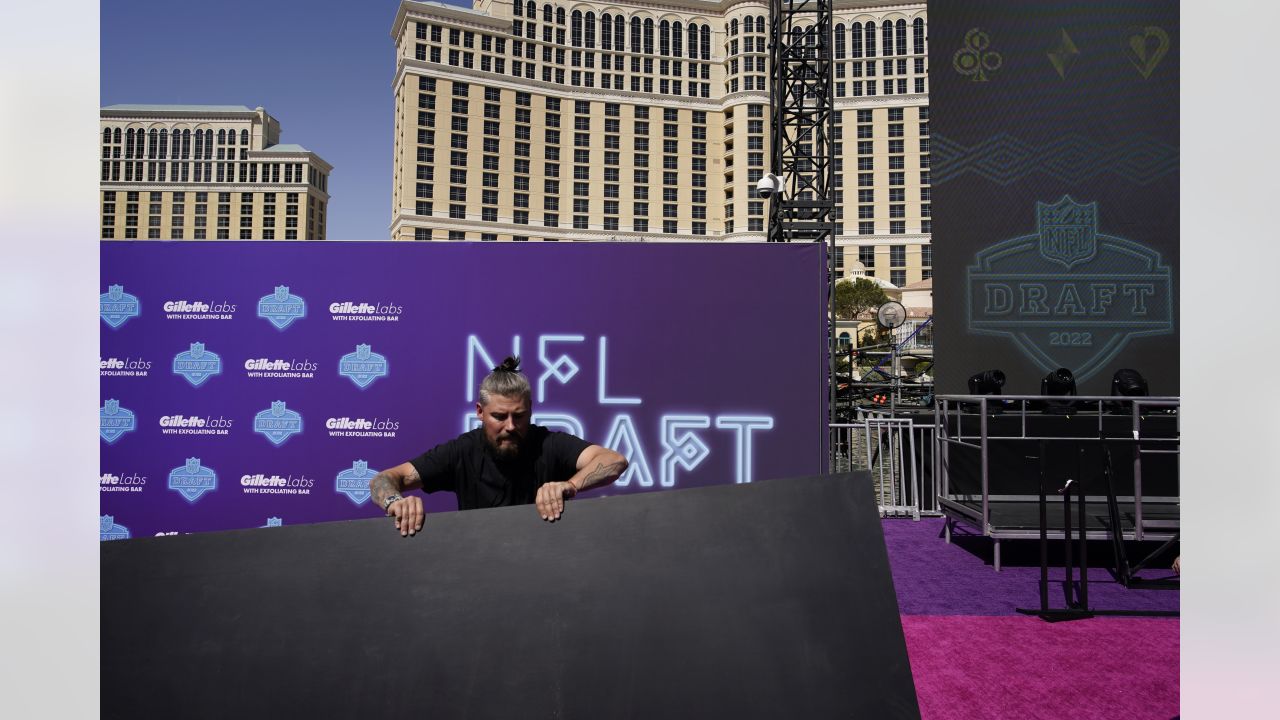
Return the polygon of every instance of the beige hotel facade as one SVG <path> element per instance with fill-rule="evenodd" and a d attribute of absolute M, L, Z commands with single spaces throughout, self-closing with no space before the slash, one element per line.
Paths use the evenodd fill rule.
<path fill-rule="evenodd" d="M 100 196 L 101 238 L 106 239 L 220 240 L 322 240 L 326 238 L 327 184 L 332 167 L 318 155 L 296 144 L 279 144 L 280 124 L 261 107 L 198 105 L 145 105 L 123 104 L 100 108 L 101 155 Z"/>
<path fill-rule="evenodd" d="M 476 0 L 473 9 L 406 0 L 400 4 L 391 32 L 396 45 L 394 170 L 390 231 L 391 239 L 428 241 L 764 241 L 768 222 L 768 202 L 755 194 L 756 181 L 770 169 L 769 4 L 758 0 L 611 2 Z M 837 268 L 845 275 L 872 275 L 900 287 L 932 276 L 926 2 L 835 1 L 835 81 L 838 211 Z"/>

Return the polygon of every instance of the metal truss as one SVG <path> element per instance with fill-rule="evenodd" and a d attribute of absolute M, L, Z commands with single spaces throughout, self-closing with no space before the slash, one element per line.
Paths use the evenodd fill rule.
<path fill-rule="evenodd" d="M 772 172 L 783 180 L 782 192 L 774 194 L 771 206 L 768 242 L 826 242 L 833 245 L 835 237 L 834 134 L 833 66 L 832 62 L 833 24 L 832 0 L 771 0 L 772 112 Z"/>

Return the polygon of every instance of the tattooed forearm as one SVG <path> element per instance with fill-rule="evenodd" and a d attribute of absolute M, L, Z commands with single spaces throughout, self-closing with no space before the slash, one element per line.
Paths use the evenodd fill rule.
<path fill-rule="evenodd" d="M 400 489 L 399 483 L 394 479 L 390 473 L 384 472 L 380 472 L 373 477 L 370 481 L 370 489 L 373 502 L 377 507 L 381 507 L 387 497 L 399 493 Z"/>
<path fill-rule="evenodd" d="M 615 480 L 626 470 L 627 462 L 625 459 L 620 461 L 608 464 L 600 463 L 585 477 L 584 489 Z"/>

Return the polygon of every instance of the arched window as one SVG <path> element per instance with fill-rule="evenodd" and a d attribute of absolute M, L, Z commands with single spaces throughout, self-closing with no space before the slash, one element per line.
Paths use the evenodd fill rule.
<path fill-rule="evenodd" d="M 851 344 L 851 336 L 849 332 L 841 332 L 838 337 L 840 345 L 845 346 Z"/>
<path fill-rule="evenodd" d="M 889 56 L 893 55 L 893 25 L 891 21 L 885 20 L 882 24 L 882 37 L 881 52 L 882 56 Z"/>
<path fill-rule="evenodd" d="M 113 138 L 113 142 L 117 144 L 121 143 L 121 138 L 122 136 L 121 129 L 118 127 L 114 129 Z"/>
<path fill-rule="evenodd" d="M 168 147 L 168 133 L 167 129 L 164 129 L 159 132 L 158 145 L 158 157 L 161 159 L 166 159 Z M 153 134 L 153 141 L 155 138 Z"/>
<path fill-rule="evenodd" d="M 536 3 L 532 0 L 528 0 L 526 7 L 526 16 L 531 20 L 536 19 L 537 15 L 537 10 Z"/>
<path fill-rule="evenodd" d="M 703 25 L 700 30 L 701 38 L 701 59 L 708 60 L 710 59 L 711 42 L 710 29 L 709 25 Z"/>
<path fill-rule="evenodd" d="M 523 0 L 514 0 L 513 7 L 513 14 L 516 16 L 523 16 Z"/>
<path fill-rule="evenodd" d="M 851 40 L 850 57 L 854 58 L 858 58 L 862 57 L 863 39 L 863 34 L 862 23 L 853 23 L 851 33 Z"/>
<path fill-rule="evenodd" d="M 241 131 L 241 144 L 247 146 L 249 143 L 249 133 L 247 129 Z"/>
<path fill-rule="evenodd" d="M 624 19 L 620 14 L 614 18 L 614 44 L 616 50 L 621 51 L 624 49 L 624 41 L 626 28 Z"/>
<path fill-rule="evenodd" d="M 644 33 L 643 52 L 647 54 L 653 54 L 654 48 L 654 21 L 650 18 L 644 19 Z"/>
<path fill-rule="evenodd" d="M 907 55 L 906 21 L 900 18 L 895 24 L 895 44 L 896 54 L 901 55 Z"/>
<path fill-rule="evenodd" d="M 866 57 L 871 58 L 876 56 L 876 44 L 875 23 L 871 21 L 866 23 L 864 36 L 865 40 L 865 53 Z"/>
<path fill-rule="evenodd" d="M 672 27 L 672 56 L 679 58 L 683 56 L 683 25 L 679 22 L 675 22 Z"/>
<path fill-rule="evenodd" d="M 104 128 L 103 132 L 103 136 L 102 140 L 103 144 L 107 144 L 111 143 L 112 133 L 112 128 Z"/>
<path fill-rule="evenodd" d="M 699 56 L 697 51 L 699 38 L 697 25 L 690 23 L 688 27 L 687 57 L 696 59 Z"/>
<path fill-rule="evenodd" d="M 148 132 L 147 156 L 150 160 L 156 158 L 157 150 L 157 143 L 158 131 L 153 128 Z"/>
<path fill-rule="evenodd" d="M 196 158 L 201 159 L 204 143 L 204 132 L 198 129 L 195 133 L 194 149 Z"/>
<path fill-rule="evenodd" d="M 922 18 L 918 18 L 913 21 L 913 54 L 922 54 L 926 52 L 925 45 L 924 22 Z"/>
<path fill-rule="evenodd" d="M 187 159 L 191 157 L 191 133 L 189 129 L 187 130 L 183 130 L 182 137 L 182 158 Z"/>
<path fill-rule="evenodd" d="M 737 35 L 738 31 L 738 20 L 735 18 L 730 21 L 729 28 L 729 36 L 733 37 Z"/>
<path fill-rule="evenodd" d="M 767 33 L 767 28 L 765 18 L 764 16 L 757 16 L 756 21 L 756 32 L 761 33 Z"/>
<path fill-rule="evenodd" d="M 659 39 L 659 53 L 664 56 L 670 55 L 670 24 L 666 19 L 660 22 Z"/>
<path fill-rule="evenodd" d="M 135 131 L 131 127 L 127 132 L 126 137 L 125 158 L 133 158 L 133 151 L 135 136 Z"/>
<path fill-rule="evenodd" d="M 582 13 L 578 10 L 574 10 L 571 17 L 571 44 L 575 47 L 582 47 Z"/>
<path fill-rule="evenodd" d="M 590 48 L 595 48 L 596 20 L 594 12 L 588 12 L 585 16 L 585 47 Z"/>
<path fill-rule="evenodd" d="M 553 7 L 549 4 L 543 5 L 543 12 L 542 16 L 543 22 L 548 23 L 552 23 L 554 15 L 553 14 Z"/>
<path fill-rule="evenodd" d="M 835 59 L 841 59 L 845 58 L 846 50 L 845 25 L 839 24 L 835 26 L 834 35 L 834 43 Z"/>
<path fill-rule="evenodd" d="M 600 32 L 601 48 L 605 50 L 612 50 L 612 16 L 606 13 L 601 15 L 601 25 Z"/>
<path fill-rule="evenodd" d="M 560 25 L 565 25 L 565 11 L 563 7 L 558 7 L 556 10 L 556 23 Z"/>

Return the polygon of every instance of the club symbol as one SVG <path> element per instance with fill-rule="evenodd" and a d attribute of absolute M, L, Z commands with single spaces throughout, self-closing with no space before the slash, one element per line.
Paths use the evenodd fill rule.
<path fill-rule="evenodd" d="M 974 82 L 984 82 L 988 80 L 987 73 L 994 72 L 1002 66 L 1002 56 L 996 52 L 986 52 L 991 43 L 989 35 L 977 28 L 973 28 L 966 33 L 963 47 L 954 54 L 953 61 L 953 67 L 962 75 L 970 76 Z"/>

